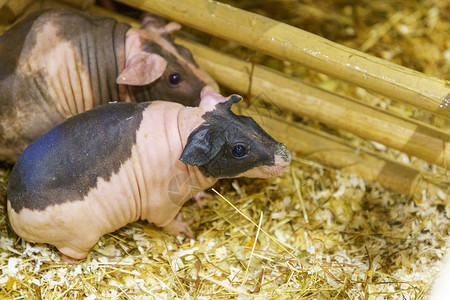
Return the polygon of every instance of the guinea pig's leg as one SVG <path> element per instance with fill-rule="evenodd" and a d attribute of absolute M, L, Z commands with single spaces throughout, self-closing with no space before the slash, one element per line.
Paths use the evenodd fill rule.
<path fill-rule="evenodd" d="M 99 238 L 95 239 L 88 242 L 86 241 L 82 241 L 77 245 L 67 243 L 55 245 L 57 249 L 61 252 L 61 259 L 67 263 L 73 264 L 82 260 L 86 259 L 87 256 L 92 247 L 97 243 Z"/>
<path fill-rule="evenodd" d="M 174 235 L 178 235 L 182 233 L 187 237 L 190 238 L 194 238 L 194 236 L 190 230 L 189 227 L 193 222 L 193 220 L 188 221 L 186 222 L 182 220 L 182 215 L 183 214 L 179 213 L 178 214 L 168 225 L 163 227 L 163 230 L 169 233 Z"/>
<path fill-rule="evenodd" d="M 202 199 L 210 200 L 214 199 L 214 195 L 211 194 L 204 191 L 200 191 L 202 192 L 198 192 L 192 199 L 199 208 L 199 209 L 203 209 Z"/>

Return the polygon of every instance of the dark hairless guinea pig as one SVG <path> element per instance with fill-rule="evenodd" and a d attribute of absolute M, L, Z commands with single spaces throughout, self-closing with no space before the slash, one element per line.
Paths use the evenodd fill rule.
<path fill-rule="evenodd" d="M 89 16 L 75 10 L 65 9 L 42 10 L 31 14 L 22 21 L 11 28 L 0 37 L 0 160 L 13 163 L 28 144 L 53 127 L 69 117 L 88 110 L 111 101 L 136 102 L 158 100 L 174 101 L 189 106 L 197 106 L 200 100 L 200 92 L 206 84 L 218 89 L 216 83 L 196 65 L 189 50 L 173 42 L 169 34 L 180 28 L 179 24 L 172 22 L 166 25 L 158 16 L 148 14 L 143 18 L 141 30 L 131 29 L 129 25 L 120 23 L 109 17 Z"/>
<path fill-rule="evenodd" d="M 182 221 L 178 211 L 188 199 L 210 187 L 220 178 L 245 176 L 267 178 L 278 174 L 290 163 L 290 154 L 284 145 L 277 142 L 257 125 L 252 118 L 233 114 L 230 109 L 233 103 L 240 101 L 241 97 L 233 95 L 225 99 L 208 87 L 203 90 L 199 107 L 186 107 L 176 103 L 160 101 L 137 103 L 110 103 L 72 117 L 49 131 L 27 147 L 18 160 L 11 173 L 7 197 L 8 214 L 12 226 L 18 235 L 29 241 L 53 244 L 65 255 L 77 259 L 85 258 L 100 237 L 140 218 L 153 223 L 171 233 L 184 233 L 189 236 L 188 223 Z"/>

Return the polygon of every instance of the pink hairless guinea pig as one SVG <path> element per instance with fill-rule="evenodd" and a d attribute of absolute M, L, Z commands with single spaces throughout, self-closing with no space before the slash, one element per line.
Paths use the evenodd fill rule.
<path fill-rule="evenodd" d="M 10 177 L 7 198 L 9 218 L 12 226 L 18 235 L 29 241 L 53 244 L 65 255 L 77 259 L 85 258 L 101 236 L 139 219 L 153 223 L 169 232 L 190 234 L 186 223 L 180 219 L 179 210 L 188 199 L 211 186 L 220 178 L 245 176 L 267 178 L 278 174 L 290 163 L 290 154 L 284 145 L 277 142 L 257 125 L 252 118 L 234 114 L 229 108 L 242 98 L 236 95 L 225 98 L 206 87 L 202 92 L 200 107 L 186 107 L 180 104 L 160 101 L 136 103 L 110 103 L 72 117 L 49 131 L 30 145 L 19 158 L 13 169 Z"/>
<path fill-rule="evenodd" d="M 177 102 L 187 106 L 199 106 L 201 89 L 207 85 L 215 85 L 214 81 L 196 65 L 189 50 L 173 42 L 169 34 L 181 27 L 178 23 L 165 24 L 158 16 L 146 14 L 143 20 L 141 29 L 130 28 L 128 24 L 118 22 L 112 18 L 89 15 L 70 9 L 50 9 L 32 13 L 23 20 L 12 27 L 0 37 L 0 160 L 14 163 L 26 146 L 54 126 L 70 117 L 111 101 L 136 102 L 155 100 L 163 100 Z"/>

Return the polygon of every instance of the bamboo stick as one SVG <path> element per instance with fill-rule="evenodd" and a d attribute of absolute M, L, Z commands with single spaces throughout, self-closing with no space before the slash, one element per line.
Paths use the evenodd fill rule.
<path fill-rule="evenodd" d="M 85 10 L 93 6 L 95 2 L 95 0 L 58 0 L 60 1 L 68 4 L 74 7 L 76 7 L 80 9 Z"/>
<path fill-rule="evenodd" d="M 450 117 L 450 88 L 444 81 L 347 47 L 343 46 L 294 27 L 253 13 L 248 12 L 211 0 L 191 0 L 177 1 L 155 0 L 118 0 L 118 1 L 143 10 L 147 10 L 159 15 L 228 40 L 235 41 L 249 48 L 286 60 L 295 61 L 312 69 L 371 90 L 389 97 L 432 112 L 441 116 Z"/>
<path fill-rule="evenodd" d="M 332 127 L 344 129 L 367 139 L 373 140 L 436 164 L 446 167 L 450 162 L 450 134 L 426 124 L 393 115 L 384 111 L 332 93 L 308 85 L 282 74 L 260 66 L 255 66 L 253 71 L 251 95 L 260 95 L 263 100 L 270 102 L 282 108 L 320 121 Z M 242 94 L 247 94 L 250 78 L 247 72 L 252 68 L 251 64 L 232 57 L 193 42 L 177 38 L 177 42 L 187 47 L 194 53 L 196 60 L 202 68 L 221 84 Z M 136 27 L 140 26 L 138 21 L 115 14 L 113 16 Z M 90 11 L 97 14 L 105 14 L 104 9 L 94 8 Z"/>
<path fill-rule="evenodd" d="M 33 0 L 19 0 L 21 1 L 15 0 L 0 0 L 0 24 L 6 25 L 7 24 L 11 24 L 18 17 L 22 14 L 24 10 L 32 1 Z"/>
<path fill-rule="evenodd" d="M 141 24 L 142 23 L 138 20 L 119 13 L 105 9 L 96 5 L 94 5 L 89 9 L 89 13 L 91 13 L 95 15 L 104 16 L 108 16 L 113 18 L 120 22 L 123 22 L 129 24 L 133 27 L 136 28 L 140 28 Z"/>
<path fill-rule="evenodd" d="M 86 2 L 78 2 L 78 6 L 73 6 L 74 3 L 70 4 L 69 2 L 63 2 L 55 0 L 34 0 L 36 1 L 31 1 L 31 2 L 24 10 L 20 17 L 16 18 L 14 23 L 15 23 L 19 22 L 29 14 L 35 11 L 42 9 L 65 8 L 77 8 L 81 9 L 82 5 L 88 3 Z M 0 34 L 1 34 L 9 28 L 12 24 L 7 25 L 9 26 L 3 26 L 5 27 L 0 26 Z M 13 1 L 15 0 L 10 0 Z M 77 0 L 72 0 L 75 1 Z"/>

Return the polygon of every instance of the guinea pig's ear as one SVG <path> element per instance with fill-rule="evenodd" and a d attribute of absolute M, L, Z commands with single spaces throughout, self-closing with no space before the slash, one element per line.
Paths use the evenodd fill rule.
<path fill-rule="evenodd" d="M 121 71 L 116 80 L 116 84 L 123 84 L 127 85 L 138 86 L 147 85 L 155 81 L 160 78 L 163 74 L 167 66 L 167 62 L 164 58 L 159 55 L 145 52 L 142 51 L 131 56 L 127 59 L 125 68 Z"/>
<path fill-rule="evenodd" d="M 184 163 L 188 165 L 197 166 L 201 166 L 206 164 L 212 160 L 219 152 L 223 146 L 225 142 L 221 134 L 215 134 L 212 129 L 208 126 L 201 126 L 190 134 L 186 145 L 179 159 Z"/>
<path fill-rule="evenodd" d="M 145 11 L 142 16 L 142 18 L 141 29 L 145 29 L 150 30 L 157 28 L 162 28 L 165 26 L 165 22 L 164 21 L 161 17 L 149 12 L 147 12 Z"/>
<path fill-rule="evenodd" d="M 169 34 L 174 34 L 172 33 L 181 29 L 181 25 L 178 23 L 174 22 L 170 22 L 164 26 L 164 28 L 165 32 Z"/>
<path fill-rule="evenodd" d="M 231 106 L 236 103 L 240 102 L 242 99 L 242 97 L 236 94 L 232 94 L 234 95 L 231 95 L 225 103 L 226 103 L 226 107 L 229 109 L 231 109 Z"/>
<path fill-rule="evenodd" d="M 216 92 L 211 86 L 205 86 L 201 92 L 201 96 L 200 107 L 204 108 L 205 111 L 212 111 L 219 107 L 223 108 L 230 109 L 233 104 L 238 102 L 242 100 L 241 96 L 234 94 L 228 97 L 224 97 Z M 221 104 L 220 107 L 216 105 Z"/>
<path fill-rule="evenodd" d="M 143 29 L 147 30 L 151 32 L 157 32 L 161 34 L 171 34 L 175 31 L 179 30 L 181 27 L 181 25 L 175 22 L 171 22 L 167 24 L 165 24 L 164 20 L 160 17 L 152 13 L 148 12 L 144 12 L 143 16 L 142 17 L 141 29 Z"/>

